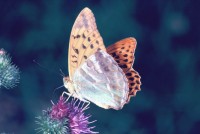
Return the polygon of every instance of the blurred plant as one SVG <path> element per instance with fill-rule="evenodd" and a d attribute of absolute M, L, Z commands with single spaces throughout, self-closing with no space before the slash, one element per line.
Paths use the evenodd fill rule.
<path fill-rule="evenodd" d="M 18 83 L 20 78 L 19 71 L 19 70 L 16 66 L 12 64 L 10 56 L 8 55 L 4 49 L 0 49 L 0 89 L 3 85 L 3 87 L 8 88 L 6 89 L 13 88 L 16 84 L 17 83 Z"/>
<path fill-rule="evenodd" d="M 50 134 L 48 133 L 55 134 L 94 134 L 98 133 L 91 130 L 92 129 L 95 127 L 89 127 L 89 125 L 97 120 L 90 122 L 87 120 L 91 117 L 90 115 L 86 115 L 84 114 L 84 110 L 88 109 L 89 107 L 83 103 L 81 105 L 81 101 L 78 101 L 78 99 L 72 99 L 72 101 L 68 103 L 64 97 L 60 97 L 60 99 L 57 104 L 53 104 L 52 108 L 50 108 L 46 110 L 43 111 L 43 115 L 35 118 L 39 119 L 36 122 L 40 127 L 36 129 L 39 132 L 43 132 L 43 134 Z"/>

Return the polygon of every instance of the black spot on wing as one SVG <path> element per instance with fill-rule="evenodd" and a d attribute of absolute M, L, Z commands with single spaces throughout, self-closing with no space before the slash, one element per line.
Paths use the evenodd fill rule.
<path fill-rule="evenodd" d="M 72 61 L 73 63 L 77 63 L 77 61 Z"/>
<path fill-rule="evenodd" d="M 80 35 L 77 35 L 76 38 L 80 38 Z"/>
<path fill-rule="evenodd" d="M 92 41 L 91 40 L 89 36 L 88 38 L 88 42 Z"/>
<path fill-rule="evenodd" d="M 129 73 L 126 73 L 127 76 L 131 76 L 133 74 Z"/>
<path fill-rule="evenodd" d="M 92 50 L 94 48 L 93 44 L 91 44 L 90 47 Z"/>
<path fill-rule="evenodd" d="M 127 65 L 125 63 L 124 65 L 120 65 L 121 68 L 127 68 Z"/>
<path fill-rule="evenodd" d="M 129 56 L 126 54 L 122 56 L 127 57 Z"/>
<path fill-rule="evenodd" d="M 118 63 L 120 63 L 120 61 L 118 60 L 115 61 Z"/>
<path fill-rule="evenodd" d="M 139 84 L 140 84 L 139 80 L 137 80 L 136 83 Z"/>
<path fill-rule="evenodd" d="M 80 35 L 75 35 L 77 36 L 72 35 L 72 36 L 75 40 L 75 38 L 80 38 Z"/>
<path fill-rule="evenodd" d="M 83 43 L 82 45 L 82 48 L 85 49 L 86 49 L 86 47 Z"/>
<path fill-rule="evenodd" d="M 116 59 L 119 59 L 119 56 L 115 56 Z"/>
<path fill-rule="evenodd" d="M 116 53 L 111 53 L 113 57 L 117 56 Z"/>
<path fill-rule="evenodd" d="M 136 84 L 134 83 L 129 84 L 132 86 L 133 86 Z"/>
<path fill-rule="evenodd" d="M 85 40 L 86 37 L 85 34 L 83 32 L 82 36 Z"/>
<path fill-rule="evenodd" d="M 136 78 L 141 78 L 137 75 L 133 76 Z"/>
<path fill-rule="evenodd" d="M 72 55 L 72 58 L 78 58 L 74 55 Z"/>
<path fill-rule="evenodd" d="M 76 54 L 79 54 L 79 50 L 74 48 L 73 49 Z"/>
<path fill-rule="evenodd" d="M 84 58 L 87 59 L 87 56 L 84 55 Z"/>
<path fill-rule="evenodd" d="M 128 59 L 125 59 L 124 62 L 128 62 Z"/>
<path fill-rule="evenodd" d="M 133 81 L 134 79 L 135 78 L 132 77 L 128 78 L 129 80 Z"/>
<path fill-rule="evenodd" d="M 136 85 L 135 90 L 139 90 L 138 85 L 137 87 Z"/>

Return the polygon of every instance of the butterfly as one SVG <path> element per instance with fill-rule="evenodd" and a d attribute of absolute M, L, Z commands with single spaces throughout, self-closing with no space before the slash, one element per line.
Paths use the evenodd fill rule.
<path fill-rule="evenodd" d="M 107 48 L 106 49 L 102 38 L 97 28 L 94 16 L 91 10 L 86 7 L 81 11 L 76 19 L 71 32 L 69 44 L 68 57 L 68 63 L 69 77 L 64 77 L 63 79 L 64 85 L 69 91 L 68 95 L 72 96 L 86 102 L 92 102 L 98 106 L 107 109 L 111 108 L 117 110 L 121 109 L 124 105 L 124 104 L 128 103 L 131 97 L 136 95 L 137 91 L 140 91 L 140 87 L 141 83 L 140 81 L 141 77 L 132 67 L 134 60 L 134 54 L 136 47 L 136 41 L 133 37 L 126 38 L 115 43 Z"/>

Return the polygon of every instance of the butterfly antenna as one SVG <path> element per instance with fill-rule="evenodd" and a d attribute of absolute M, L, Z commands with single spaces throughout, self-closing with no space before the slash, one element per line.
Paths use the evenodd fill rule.
<path fill-rule="evenodd" d="M 65 75 L 61 68 L 59 69 L 61 74 L 60 75 L 64 77 L 65 77 Z"/>
<path fill-rule="evenodd" d="M 56 88 L 55 88 L 53 93 L 55 93 L 55 91 L 65 86 L 63 85 L 61 86 L 60 86 Z"/>
<path fill-rule="evenodd" d="M 61 86 L 60 86 L 54 89 L 54 90 L 52 94 L 52 99 L 54 97 L 56 90 L 60 89 L 61 88 L 65 86 L 63 85 Z"/>
<path fill-rule="evenodd" d="M 42 68 L 48 70 L 50 72 L 61 76 L 64 77 L 63 74 L 64 74 L 63 71 L 60 75 L 60 73 L 55 73 L 54 71 L 50 70 L 46 67 L 42 65 L 35 60 L 32 61 Z M 61 70 L 61 69 L 60 68 L 60 70 Z"/>

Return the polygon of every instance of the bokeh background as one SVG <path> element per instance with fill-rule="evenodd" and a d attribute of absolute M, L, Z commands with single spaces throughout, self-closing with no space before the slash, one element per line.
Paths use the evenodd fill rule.
<path fill-rule="evenodd" d="M 87 112 L 93 115 L 91 120 L 98 120 L 94 125 L 97 127 L 94 129 L 102 134 L 200 134 L 200 31 L 200 12 L 199 8 L 200 2 L 197 0 L 168 0 L 164 1 L 154 0 L 128 0 L 124 1 L 118 0 L 51 0 L 0 0 L 0 48 L 3 48 L 11 55 L 13 63 L 19 67 L 21 76 L 20 83 L 15 88 L 8 90 L 4 88 L 0 89 L 0 133 L 31 134 L 37 133 L 34 129 L 38 127 L 35 123 L 35 117 L 42 114 L 42 110 L 52 105 L 50 100 L 57 101 L 59 96 L 66 88 L 59 89 L 54 92 L 55 88 L 63 85 L 62 78 L 59 74 L 59 68 L 67 75 L 68 71 L 67 58 L 69 38 L 72 26 L 79 12 L 86 6 L 90 8 L 95 15 L 98 28 L 104 40 L 106 46 L 124 38 L 132 36 L 136 38 L 138 43 L 135 55 L 136 59 L 133 67 L 139 72 L 142 78 L 142 91 L 137 93 L 137 97 L 133 98 L 129 104 L 119 111 L 102 109 L 92 104 Z M 32 61 L 35 60 L 47 68 L 46 70 Z"/>

